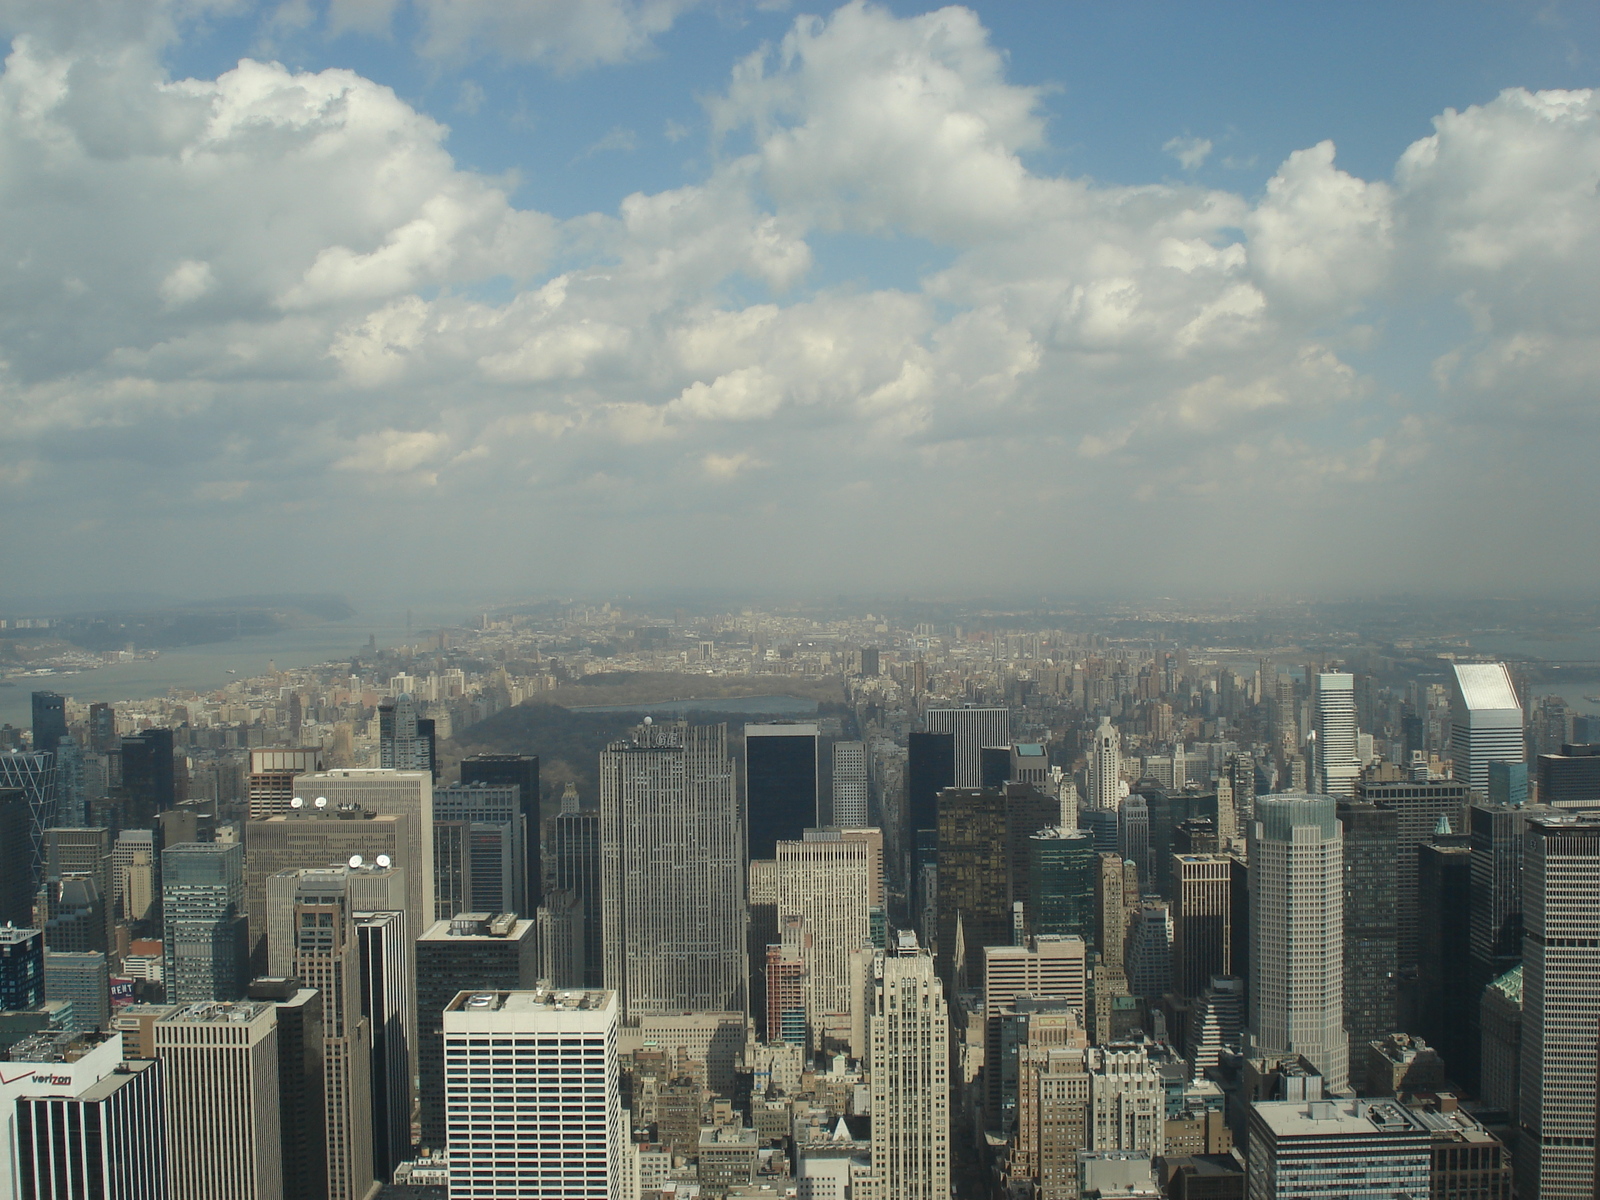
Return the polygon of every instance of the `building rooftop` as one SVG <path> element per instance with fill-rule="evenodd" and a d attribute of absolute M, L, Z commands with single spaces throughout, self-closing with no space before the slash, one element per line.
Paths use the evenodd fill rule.
<path fill-rule="evenodd" d="M 1425 1128 L 1415 1114 L 1397 1102 L 1379 1100 L 1324 1099 L 1308 1101 L 1276 1101 L 1256 1103 L 1253 1107 L 1254 1114 L 1277 1137 L 1365 1136 L 1422 1132 Z"/>
<path fill-rule="evenodd" d="M 615 993 L 606 990 L 562 989 L 539 987 L 532 990 L 461 992 L 446 1006 L 446 1012 L 500 1012 L 509 1013 L 551 1011 L 600 1011 L 614 1002 Z"/>
<path fill-rule="evenodd" d="M 0 945 L 10 945 L 19 944 L 40 936 L 40 931 L 36 929 L 15 927 L 9 924 L 0 929 Z"/>
<path fill-rule="evenodd" d="M 204 1001 L 184 1006 L 160 1019 L 164 1023 L 190 1023 L 247 1024 L 266 1012 L 272 1012 L 272 1004 L 247 1001 L 232 1002 Z"/>
<path fill-rule="evenodd" d="M 1507 669 L 1503 663 L 1456 663 L 1454 667 L 1455 678 L 1465 705 L 1471 710 L 1520 710 L 1520 706 Z"/>

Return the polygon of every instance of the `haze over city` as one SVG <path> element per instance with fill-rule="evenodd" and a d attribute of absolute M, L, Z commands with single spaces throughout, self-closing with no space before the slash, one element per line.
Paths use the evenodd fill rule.
<path fill-rule="evenodd" d="M 8 598 L 137 590 L 188 597 L 292 589 L 409 596 L 451 585 L 497 592 L 671 588 L 983 592 L 995 587 L 1236 593 L 1242 583 L 1318 593 L 1556 591 L 1594 583 L 1596 561 L 1570 541 L 1598 501 L 1594 471 L 1600 102 L 1592 91 L 1600 30 L 1591 4 L 1375 6 L 849 5 L 310 1 L 120 3 L 5 4 L 10 50 L 0 88 L 5 207 L 3 321 Z"/>

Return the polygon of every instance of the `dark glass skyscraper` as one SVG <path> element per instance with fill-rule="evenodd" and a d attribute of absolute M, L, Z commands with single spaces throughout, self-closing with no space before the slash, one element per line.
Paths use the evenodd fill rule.
<path fill-rule="evenodd" d="M 1092 949 L 1096 947 L 1095 892 L 1100 860 L 1090 834 L 1084 830 L 1049 829 L 1037 832 L 1026 839 L 1029 849 L 1029 867 L 1027 887 L 1027 917 L 1034 935 L 1079 936 Z"/>
<path fill-rule="evenodd" d="M 464 785 L 518 786 L 519 804 L 524 819 L 523 848 L 524 895 L 527 912 L 521 915 L 532 916 L 542 901 L 540 759 L 534 754 L 481 754 L 465 757 L 460 764 L 460 782 Z"/>
<path fill-rule="evenodd" d="M 582 911 L 584 954 L 584 987 L 601 988 L 603 979 L 602 920 L 600 817 L 598 810 L 581 810 L 558 814 L 552 821 L 552 852 L 556 887 L 577 896 Z"/>
<path fill-rule="evenodd" d="M 1344 831 L 1344 990 L 1345 1018 L 1358 1071 L 1368 1042 L 1398 1029 L 1396 989 L 1397 958 L 1396 873 L 1397 834 L 1395 810 L 1364 801 L 1339 800 L 1337 812 Z"/>
<path fill-rule="evenodd" d="M 922 893 L 923 870 L 933 866 L 936 854 L 938 821 L 938 795 L 943 790 L 954 786 L 955 774 L 954 734 L 946 733 L 910 732 L 908 739 L 908 756 L 906 778 L 906 799 L 902 835 L 908 875 L 906 890 L 910 921 L 914 925 L 922 915 L 927 899 Z"/>
<path fill-rule="evenodd" d="M 158 814 L 174 807 L 176 803 L 176 784 L 174 766 L 174 739 L 171 729 L 154 728 L 121 740 L 122 784 L 127 806 L 123 822 L 124 827 L 149 826 Z"/>
<path fill-rule="evenodd" d="M 775 859 L 777 841 L 801 841 L 805 829 L 820 825 L 818 805 L 818 727 L 814 724 L 745 725 L 744 759 L 745 801 L 748 859 Z"/>
<path fill-rule="evenodd" d="M 60 694 L 50 691 L 34 691 L 31 696 L 32 706 L 33 747 L 34 751 L 53 753 L 61 739 L 69 734 L 65 712 L 65 698 Z"/>

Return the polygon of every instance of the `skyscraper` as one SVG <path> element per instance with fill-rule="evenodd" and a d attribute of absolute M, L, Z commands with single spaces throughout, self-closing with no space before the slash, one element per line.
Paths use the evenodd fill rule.
<path fill-rule="evenodd" d="M 950 788 L 939 794 L 937 914 L 937 967 L 940 980 L 953 989 L 965 967 L 981 968 L 983 947 L 1008 944 L 1012 941 L 1012 895 L 1007 798 L 1003 790 Z"/>
<path fill-rule="evenodd" d="M 1541 803 L 1558 807 L 1579 808 L 1600 806 L 1600 744 L 1584 744 L 1564 743 L 1559 753 L 1540 754 L 1537 761 L 1538 797 Z"/>
<path fill-rule="evenodd" d="M 472 783 L 435 789 L 433 794 L 435 830 L 447 821 L 461 825 L 462 836 L 453 842 L 459 862 L 440 862 L 438 840 L 435 849 L 435 908 L 430 917 L 443 920 L 457 911 L 515 912 L 531 916 L 536 904 L 530 907 L 526 887 L 526 818 L 521 808 L 519 786 Z M 447 909 L 440 895 L 439 879 L 454 873 L 463 878 L 463 902 Z"/>
<path fill-rule="evenodd" d="M 264 977 L 252 981 L 247 990 L 248 1000 L 272 1004 L 277 1027 L 279 1102 L 283 1200 L 318 1200 L 326 1195 L 326 1138 L 323 1126 L 325 1106 L 323 997 L 317 990 L 299 986 L 299 980 Z"/>
<path fill-rule="evenodd" d="M 777 908 L 780 919 L 800 915 L 805 922 L 805 1009 L 813 1048 L 821 1050 L 829 1039 L 841 1045 L 848 1041 L 856 999 L 851 995 L 850 972 L 851 957 L 869 944 L 870 857 L 867 843 L 842 837 L 838 831 L 808 830 L 801 841 L 779 841 L 776 848 Z"/>
<path fill-rule="evenodd" d="M 1215 976 L 1232 976 L 1231 883 L 1231 858 L 1223 854 L 1179 854 L 1173 856 L 1173 986 L 1178 995 L 1188 999 L 1197 999 Z"/>
<path fill-rule="evenodd" d="M 1470 1043 L 1476 1031 L 1477 998 L 1470 985 L 1471 852 L 1467 835 L 1454 833 L 1441 817 L 1439 832 L 1419 849 L 1419 947 L 1417 979 L 1418 1018 L 1412 1026 L 1438 1051 L 1456 1079 L 1477 1053 Z"/>
<path fill-rule="evenodd" d="M 1600 908 L 1593 900 L 1600 888 L 1600 814 L 1537 815 L 1528 819 L 1524 841 L 1521 1077 L 1518 1118 L 1523 1138 L 1516 1154 L 1519 1194 L 1547 1200 L 1590 1200 L 1595 1177 L 1596 1088 L 1597 1068 L 1595 1030 L 1600 1027 Z"/>
<path fill-rule="evenodd" d="M 443 1039 L 452 1067 L 445 1089 L 451 1200 L 548 1200 L 612 1200 L 627 1193 L 622 1176 L 628 1148 L 620 1098 L 618 1051 L 619 1007 L 613 991 L 465 991 L 452 998 L 443 1015 Z"/>
<path fill-rule="evenodd" d="M 33 750 L 42 753 L 54 753 L 60 740 L 69 734 L 65 710 L 65 697 L 52 691 L 35 691 L 31 694 Z"/>
<path fill-rule="evenodd" d="M 155 1053 L 164 1070 L 166 1120 L 169 1143 L 172 1200 L 274 1200 L 283 1194 L 278 1077 L 278 1035 L 273 1004 L 248 1002 L 187 1004 L 153 1022 Z"/>
<path fill-rule="evenodd" d="M 81 948 L 108 950 L 109 933 L 114 924 L 113 884 L 111 831 L 107 828 L 57 827 L 45 831 L 45 869 L 47 878 L 62 879 L 75 875 L 91 878 L 101 905 L 103 924 L 95 943 Z"/>
<path fill-rule="evenodd" d="M 44 944 L 42 931 L 8 925 L 0 926 L 0 1011 L 19 1011 L 33 1008 L 44 1000 Z"/>
<path fill-rule="evenodd" d="M 54 755 L 36 752 L 7 751 L 0 753 L 0 789 L 17 789 L 22 793 L 28 812 L 29 875 L 27 883 L 28 895 L 32 896 L 43 876 L 44 864 L 44 830 L 58 824 Z"/>
<path fill-rule="evenodd" d="M 914 936 L 903 932 L 895 949 L 874 957 L 869 1030 L 872 1121 L 872 1171 L 881 1182 L 873 1193 L 887 1200 L 946 1200 L 950 1193 L 950 1032 L 945 998 L 930 955 L 918 948 Z"/>
<path fill-rule="evenodd" d="M 481 754 L 464 757 L 459 768 L 461 785 L 481 784 L 498 787 L 516 786 L 523 819 L 523 893 L 526 910 L 522 915 L 530 915 L 542 901 L 540 760 L 535 754 Z"/>
<path fill-rule="evenodd" d="M 1482 798 L 1488 794 L 1488 764 L 1493 761 L 1519 762 L 1525 759 L 1523 711 L 1504 663 L 1454 663 L 1452 669 L 1451 726 L 1450 745 L 1455 779 Z"/>
<path fill-rule="evenodd" d="M 1305 1056 L 1322 1074 L 1330 1091 L 1344 1091 L 1348 1075 L 1348 1049 L 1343 1022 L 1343 840 L 1333 798 L 1289 793 L 1258 797 L 1250 839 L 1250 1030 L 1256 1057 Z"/>
<path fill-rule="evenodd" d="M 1270 1101 L 1251 1105 L 1248 1116 L 1247 1175 L 1252 1200 L 1344 1200 L 1355 1197 L 1422 1197 L 1430 1194 L 1430 1138 L 1422 1120 L 1396 1101 L 1376 1102 L 1336 1099 Z"/>
<path fill-rule="evenodd" d="M 371 1031 L 370 1084 L 372 1103 L 373 1174 L 381 1183 L 392 1179 L 395 1166 L 411 1157 L 411 1124 L 413 1063 L 410 1038 L 415 1022 L 411 1009 L 414 1002 L 409 967 L 412 951 L 407 937 L 404 911 L 358 911 L 353 913 L 360 976 L 360 1009 Z"/>
<path fill-rule="evenodd" d="M 1351 1046 L 1361 1047 L 1399 1028 L 1397 1018 L 1396 814 L 1393 808 L 1366 801 L 1340 799 L 1336 809 L 1343 833 L 1344 908 L 1343 915 L 1344 994 L 1345 1016 Z"/>
<path fill-rule="evenodd" d="M 70 1095 L 21 1095 L 15 1101 L 15 1134 L 18 1147 L 20 1196 L 32 1200 L 73 1200 L 77 1197 L 114 1197 L 118 1200 L 152 1200 L 169 1195 L 166 1122 L 164 1113 L 161 1064 L 151 1060 L 120 1063 L 111 1075 Z"/>
<path fill-rule="evenodd" d="M 150 826 L 158 814 L 174 807 L 177 802 L 173 733 L 171 729 L 151 728 L 121 739 L 122 789 L 125 796 L 125 810 L 122 820 L 123 826 Z"/>
<path fill-rule="evenodd" d="M 108 958 L 104 952 L 53 952 L 47 949 L 43 961 L 46 1000 L 70 1002 L 71 1006 L 70 1028 L 79 1032 L 109 1029 L 110 1011 Z"/>
<path fill-rule="evenodd" d="M 839 741 L 832 744 L 832 824 L 841 827 L 863 827 L 869 825 L 868 804 L 868 776 L 864 743 L 856 741 Z"/>
<path fill-rule="evenodd" d="M 327 1140 L 328 1200 L 366 1200 L 375 1180 L 373 1151 L 372 1024 L 362 1013 L 360 959 L 347 869 L 284 871 L 268 879 L 268 913 L 287 911 L 291 918 L 289 935 L 281 951 L 276 938 L 269 938 L 274 977 L 293 977 L 324 995 L 324 1115 Z"/>
<path fill-rule="evenodd" d="M 1042 830 L 1027 838 L 1029 866 L 1026 878 L 1027 920 L 1031 932 L 1036 935 L 1081 937 L 1090 946 L 1096 945 L 1095 888 L 1100 859 L 1094 848 L 1092 837 L 1084 830 L 1051 828 Z"/>
<path fill-rule="evenodd" d="M 434 923 L 416 942 L 416 1006 L 418 1017 L 417 1055 L 420 1101 L 421 1145 L 427 1150 L 444 1151 L 447 1139 L 445 1109 L 445 1058 L 442 1031 L 444 1010 L 458 991 L 504 991 L 531 988 L 537 980 L 538 956 L 534 922 L 507 914 L 492 920 L 488 914 L 458 914 L 453 920 Z"/>
<path fill-rule="evenodd" d="M 602 984 L 604 970 L 601 865 L 600 812 L 591 809 L 560 813 L 551 821 L 552 853 L 556 889 L 577 897 L 581 911 L 584 973 L 584 987 L 597 988 Z"/>
<path fill-rule="evenodd" d="M 683 722 L 640 726 L 630 741 L 613 743 L 601 754 L 600 777 L 605 982 L 618 996 L 625 1018 L 653 1011 L 744 1011 L 747 980 L 744 935 L 744 857 L 731 760 L 727 755 L 725 726 L 692 727 Z M 780 737 L 757 736 L 755 743 L 783 741 Z"/>
<path fill-rule="evenodd" d="M 434 749 L 433 740 L 426 729 L 419 729 L 419 716 L 413 697 L 407 692 L 380 703 L 378 707 L 380 767 L 407 772 L 418 771 L 433 775 Z"/>
<path fill-rule="evenodd" d="M 907 871 L 907 899 L 910 922 L 914 924 L 921 919 L 929 900 L 922 887 L 927 873 L 935 868 L 938 821 L 938 797 L 940 792 L 955 785 L 954 735 L 913 731 L 908 734 L 905 808 L 901 839 L 906 858 L 905 864 L 895 864 L 896 869 Z"/>
<path fill-rule="evenodd" d="M 1363 779 L 1357 786 L 1357 797 L 1395 811 L 1395 900 L 1397 935 L 1397 961 L 1402 973 L 1415 966 L 1418 953 L 1418 851 L 1433 835 L 1442 816 L 1453 829 L 1465 829 L 1468 792 L 1463 779 L 1450 780 L 1384 782 Z"/>
<path fill-rule="evenodd" d="M 290 811 L 292 798 L 297 794 L 295 780 L 300 775 L 320 772 L 323 768 L 321 747 L 305 748 L 273 748 L 251 749 L 246 785 L 246 791 L 249 819 L 261 820 Z"/>
<path fill-rule="evenodd" d="M 1102 717 L 1098 727 L 1093 734 L 1089 754 L 1089 807 L 1101 810 L 1115 810 L 1121 805 L 1121 743 L 1119 731 L 1111 725 L 1110 717 Z"/>
<path fill-rule="evenodd" d="M 164 977 L 169 1002 L 226 1001 L 242 999 L 248 979 L 248 945 L 244 879 L 244 847 L 237 843 L 182 843 L 162 851 Z"/>
<path fill-rule="evenodd" d="M 406 832 L 407 844 L 393 859 L 405 871 L 409 918 L 414 929 L 423 926 L 434 911 L 433 816 L 433 782 L 428 772 L 381 769 L 340 769 L 298 777 L 298 783 L 307 807 L 316 807 L 316 797 L 325 797 L 329 809 L 337 810 L 346 804 L 382 815 L 402 815 L 408 817 Z"/>
<path fill-rule="evenodd" d="M 1007 707 L 968 705 L 959 708 L 929 709 L 924 716 L 928 732 L 950 734 L 954 739 L 954 786 L 962 788 L 977 788 L 982 786 L 982 751 L 984 747 L 1010 746 L 1010 711 Z"/>
<path fill-rule="evenodd" d="M 27 926 L 32 920 L 36 886 L 34 856 L 31 835 L 33 816 L 27 797 L 21 789 L 4 785 L 0 779 L 0 925 Z"/>
<path fill-rule="evenodd" d="M 774 857 L 778 840 L 798 840 L 806 829 L 820 825 L 818 797 L 818 726 L 814 723 L 791 723 L 783 724 L 747 724 L 744 728 L 744 787 L 749 859 L 770 859 Z"/>
<path fill-rule="evenodd" d="M 1317 723 L 1316 768 L 1318 790 L 1323 794 L 1339 797 L 1353 796 L 1361 768 L 1357 747 L 1357 715 L 1353 676 L 1345 673 L 1325 673 L 1317 675 Z"/>

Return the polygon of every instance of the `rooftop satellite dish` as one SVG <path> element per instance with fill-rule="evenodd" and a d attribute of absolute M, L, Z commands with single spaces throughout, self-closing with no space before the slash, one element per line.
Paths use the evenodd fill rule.
<path fill-rule="evenodd" d="M 649 716 L 645 716 L 643 720 L 643 724 L 647 726 L 653 725 L 653 718 Z"/>
<path fill-rule="evenodd" d="M 387 868 L 391 866 L 392 862 L 391 858 L 386 854 L 379 854 L 376 858 L 376 863 L 379 868 Z"/>
<path fill-rule="evenodd" d="M 299 809 L 303 807 L 305 802 L 303 798 L 296 796 L 291 799 L 290 803 L 292 809 Z"/>
<path fill-rule="evenodd" d="M 348 865 L 352 868 L 359 868 L 363 863 L 362 855 L 354 854 L 348 859 Z"/>
<path fill-rule="evenodd" d="M 317 809 L 325 809 L 328 803 L 327 798 L 322 796 L 320 796 L 315 798 L 314 804 Z"/>

